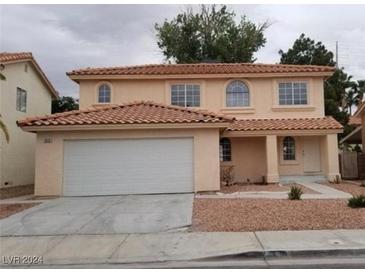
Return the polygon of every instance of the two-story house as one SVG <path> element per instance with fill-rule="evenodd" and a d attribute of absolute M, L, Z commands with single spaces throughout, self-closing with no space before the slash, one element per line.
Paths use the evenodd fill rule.
<path fill-rule="evenodd" d="M 337 134 L 342 131 L 341 125 L 332 118 L 324 116 L 324 80 L 334 72 L 334 67 L 314 66 L 249 64 L 206 64 L 175 64 L 79 69 L 66 74 L 80 86 L 80 111 L 76 111 L 42 117 L 30 118 L 17 122 L 26 132 L 37 132 L 36 172 L 36 195 L 97 195 L 151 193 L 169 193 L 211 191 L 220 190 L 220 166 L 232 165 L 236 182 L 258 182 L 263 180 L 274 183 L 289 175 L 303 176 L 310 175 L 322 176 L 331 180 L 339 176 Z"/>
<path fill-rule="evenodd" d="M 34 184 L 35 160 L 35 151 L 36 137 L 34 134 L 22 131 L 15 122 L 30 116 L 43 116 L 51 113 L 51 100 L 58 97 L 56 91 L 34 58 L 31 53 L 8 53 L 0 53 L 0 67 L 1 73 L 7 78 L 0 81 L 0 108 L 1 118 L 6 126 L 9 133 L 10 139 L 8 144 L 0 132 L 0 188 L 16 187 Z"/>

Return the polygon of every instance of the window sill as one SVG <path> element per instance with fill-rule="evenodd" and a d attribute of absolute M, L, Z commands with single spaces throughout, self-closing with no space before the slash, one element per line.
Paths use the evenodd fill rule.
<path fill-rule="evenodd" d="M 281 160 L 280 163 L 280 165 L 284 166 L 299 165 L 299 162 L 296 160 Z"/>
<path fill-rule="evenodd" d="M 226 113 L 255 113 L 255 108 L 251 107 L 225 107 L 227 108 L 223 108 L 222 107 L 221 112 Z"/>
<path fill-rule="evenodd" d="M 280 106 L 279 105 L 272 107 L 272 110 L 275 111 L 309 111 L 314 111 L 315 109 L 315 107 L 314 106 L 306 105 L 290 105 Z"/>

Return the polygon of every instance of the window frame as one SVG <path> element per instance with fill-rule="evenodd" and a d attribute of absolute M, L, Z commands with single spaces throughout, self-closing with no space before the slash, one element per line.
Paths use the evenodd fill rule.
<path fill-rule="evenodd" d="M 113 90 L 112 85 L 108 82 L 100 82 L 102 83 L 98 83 L 96 87 L 96 100 L 97 104 L 103 105 L 104 104 L 111 104 L 113 99 Z M 110 91 L 109 98 L 109 102 L 102 102 L 98 99 L 100 99 L 100 89 L 102 86 L 106 86 L 109 87 L 109 93 Z"/>
<path fill-rule="evenodd" d="M 283 108 L 288 107 L 306 107 L 310 106 L 310 86 L 307 80 L 282 80 L 277 82 L 277 104 L 278 106 Z M 284 87 L 284 93 L 282 96 L 281 91 L 281 85 L 291 85 L 291 91 L 290 89 L 291 94 L 288 94 L 286 89 L 289 87 Z M 301 93 L 303 91 L 300 85 L 304 84 L 305 86 L 305 99 L 303 99 Z M 298 94 L 294 93 L 299 91 L 299 98 L 296 98 Z M 292 103 L 287 103 L 290 96 L 291 102 Z M 295 88 L 295 85 L 299 85 L 299 86 L 300 87 Z M 295 102 L 299 99 L 299 103 Z M 285 96 L 289 96 L 287 97 L 285 99 Z M 305 104 L 303 101 L 305 100 Z"/>
<path fill-rule="evenodd" d="M 225 97 L 224 104 L 225 108 L 232 109 L 239 109 L 241 108 L 246 109 L 251 107 L 252 105 L 252 93 L 250 85 L 245 81 L 241 79 L 232 79 L 234 80 L 230 80 L 225 86 L 224 93 L 224 99 Z M 239 105 L 228 105 L 228 90 L 233 83 L 236 83 L 234 82 L 239 82 L 243 84 L 246 87 L 247 91 L 246 93 L 244 90 L 243 95 L 243 99 L 245 99 L 245 94 L 247 94 L 247 104 Z M 242 101 L 245 102 L 245 101 L 246 100 Z"/>
<path fill-rule="evenodd" d="M 27 109 L 27 91 L 19 87 L 17 87 L 16 98 L 16 110 L 21 112 L 26 113 Z"/>
<path fill-rule="evenodd" d="M 195 83 L 197 82 L 192 83 L 184 82 L 172 82 L 174 83 L 169 83 L 169 89 L 170 105 L 182 107 L 195 108 L 201 108 L 202 106 L 202 87 L 201 83 Z M 192 94 L 190 95 L 186 93 L 190 91 L 186 88 L 189 86 L 196 87 L 198 87 L 198 91 L 197 89 L 198 95 L 198 104 L 196 105 L 188 105 L 188 96 L 192 96 L 190 97 L 192 98 L 197 97 L 197 95 L 192 93 L 197 91 L 195 90 L 191 90 Z M 181 95 L 173 96 L 173 87 L 177 87 L 178 86 L 184 86 L 183 91 L 184 95 L 182 96 Z M 182 97 L 185 105 L 177 104 L 179 103 L 174 104 L 173 99 L 175 97 Z M 190 101 L 195 103 L 195 100 Z M 182 91 L 181 89 L 180 92 Z"/>
<path fill-rule="evenodd" d="M 219 156 L 220 162 L 231 162 L 232 160 L 232 144 L 230 139 L 225 137 L 223 138 L 221 138 L 219 142 Z M 226 146 L 228 147 L 223 147 Z M 228 154 L 225 154 L 226 153 Z"/>
<path fill-rule="evenodd" d="M 282 158 L 284 162 L 289 162 L 296 163 L 297 161 L 297 144 L 296 139 L 292 136 L 284 136 L 281 141 L 281 158 Z M 289 145 L 285 144 L 287 139 L 291 141 L 291 153 L 289 153 L 284 149 Z M 291 156 L 288 158 L 286 158 L 287 155 Z"/>

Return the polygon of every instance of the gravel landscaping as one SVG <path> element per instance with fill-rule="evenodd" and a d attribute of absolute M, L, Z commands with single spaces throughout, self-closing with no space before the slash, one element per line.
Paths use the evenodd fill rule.
<path fill-rule="evenodd" d="M 0 199 L 6 199 L 21 196 L 31 194 L 35 193 L 34 192 L 34 185 L 23 185 L 21 186 L 9 187 L 1 188 L 0 191 Z"/>
<path fill-rule="evenodd" d="M 229 186 L 221 186 L 221 188 L 220 192 L 224 193 L 245 192 L 257 192 L 261 191 L 276 192 L 287 192 L 289 191 L 291 186 L 296 186 L 300 187 L 303 191 L 303 193 L 310 194 L 317 194 L 318 192 L 308 188 L 301 185 L 295 184 L 279 185 L 281 184 L 266 184 L 268 185 L 261 184 L 257 184 L 239 183 L 241 184 L 236 184 Z"/>
<path fill-rule="evenodd" d="M 41 203 L 26 203 L 20 204 L 22 203 L 18 203 L 16 204 L 0 204 L 0 219 L 2 219 L 19 212 L 37 205 Z"/>
<path fill-rule="evenodd" d="M 249 231 L 290 230 L 311 230 L 334 229 L 365 229 L 365 208 L 352 209 L 348 207 L 346 200 L 302 200 L 298 201 L 282 200 L 258 199 L 206 199 L 194 199 L 193 222 L 193 230 L 205 232 L 224 231 L 240 232 Z"/>
<path fill-rule="evenodd" d="M 343 191 L 349 193 L 353 195 L 365 195 L 365 187 L 363 187 L 359 184 L 353 183 L 349 183 L 343 182 L 338 184 L 330 183 L 326 183 L 326 185 L 334 188 L 338 190 Z"/>

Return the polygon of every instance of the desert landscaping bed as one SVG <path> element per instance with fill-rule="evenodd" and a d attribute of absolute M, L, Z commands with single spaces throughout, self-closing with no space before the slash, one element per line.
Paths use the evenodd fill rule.
<path fill-rule="evenodd" d="M 34 185 L 24 185 L 20 186 L 10 187 L 1 188 L 0 191 L 0 199 L 6 199 L 20 196 L 32 194 L 34 193 Z"/>
<path fill-rule="evenodd" d="M 346 182 L 342 182 L 338 184 L 332 183 L 326 183 L 326 185 L 334 188 L 338 190 L 343 191 L 349 193 L 353 195 L 365 195 L 365 187 L 361 186 L 359 182 L 359 184 Z"/>
<path fill-rule="evenodd" d="M 2 219 L 19 212 L 37 205 L 41 203 L 26 203 L 20 204 L 22 203 L 17 203 L 15 204 L 0 204 L 0 219 Z"/>
<path fill-rule="evenodd" d="M 365 208 L 357 209 L 348 208 L 346 200 L 299 200 L 294 201 L 286 200 L 252 199 L 211 199 L 195 199 L 194 203 L 193 218 L 193 230 L 205 232 L 224 231 L 236 232 L 251 231 L 286 230 L 310 230 L 333 229 L 365 229 Z"/>
<path fill-rule="evenodd" d="M 229 186 L 221 186 L 221 188 L 220 192 L 224 193 L 245 192 L 258 192 L 262 191 L 275 192 L 287 192 L 289 191 L 291 186 L 295 186 L 300 187 L 303 191 L 303 193 L 310 194 L 317 194 L 318 192 L 308 188 L 301 185 L 295 184 L 279 185 L 281 184 L 258 184 L 250 183 L 252 184 L 244 183 L 236 183 L 236 184 Z"/>

